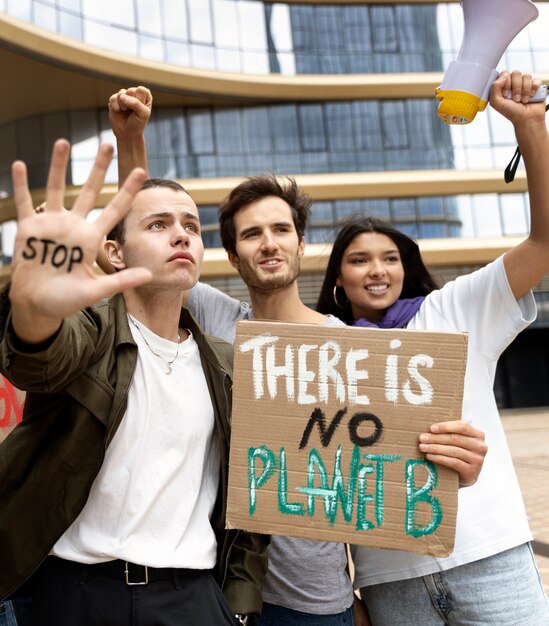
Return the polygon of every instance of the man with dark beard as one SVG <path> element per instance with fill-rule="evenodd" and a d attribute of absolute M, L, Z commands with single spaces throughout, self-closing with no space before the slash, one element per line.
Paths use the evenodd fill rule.
<path fill-rule="evenodd" d="M 246 319 L 266 319 L 274 321 L 339 325 L 335 317 L 322 315 L 306 306 L 300 299 L 297 280 L 304 251 L 304 233 L 310 212 L 311 198 L 290 178 L 278 178 L 273 175 L 260 175 L 249 178 L 233 189 L 219 209 L 221 239 L 231 264 L 239 272 L 249 291 L 250 303 L 236 301 L 208 285 L 201 284 L 190 292 L 187 299 L 187 306 L 204 326 L 213 328 L 217 335 L 233 342 L 236 321 Z M 220 320 L 220 310 L 223 314 Z"/>

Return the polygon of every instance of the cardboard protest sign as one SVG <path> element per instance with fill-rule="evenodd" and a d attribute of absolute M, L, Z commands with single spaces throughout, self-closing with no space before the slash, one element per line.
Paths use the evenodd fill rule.
<path fill-rule="evenodd" d="M 465 334 L 355 328 L 248 321 L 238 323 L 235 344 L 232 426 L 227 526 L 251 531 L 404 550 L 445 557 L 453 550 L 457 505 L 457 473 L 427 461 L 418 450 L 418 435 L 435 422 L 460 418 L 468 338 Z"/>
<path fill-rule="evenodd" d="M 17 389 L 8 381 L 4 377 L 0 376 L 0 442 L 3 441 L 10 431 L 21 421 L 24 401 L 25 393 Z"/>

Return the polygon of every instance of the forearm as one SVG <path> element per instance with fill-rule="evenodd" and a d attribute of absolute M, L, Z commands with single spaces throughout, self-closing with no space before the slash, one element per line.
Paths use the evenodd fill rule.
<path fill-rule="evenodd" d="M 541 245 L 546 246 L 549 242 L 549 136 L 544 117 L 515 128 L 516 135 L 523 158 L 527 175 L 531 217 L 531 224 L 530 239 L 535 242 L 539 241 Z"/>
<path fill-rule="evenodd" d="M 262 607 L 262 589 L 264 576 L 267 568 L 267 547 L 270 540 L 270 536 L 240 531 L 236 540 L 231 550 L 223 592 L 234 613 L 260 615 Z"/>
<path fill-rule="evenodd" d="M 149 177 L 146 143 L 144 136 L 141 135 L 137 137 L 127 138 L 117 137 L 118 167 L 118 174 L 119 185 L 120 187 L 132 170 L 137 167 L 143 168 Z"/>

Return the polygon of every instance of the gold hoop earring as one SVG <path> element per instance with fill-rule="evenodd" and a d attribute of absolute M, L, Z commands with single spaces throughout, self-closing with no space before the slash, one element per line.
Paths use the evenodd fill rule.
<path fill-rule="evenodd" d="M 333 299 L 335 303 L 338 308 L 343 309 L 347 307 L 348 301 L 347 297 L 345 297 L 345 304 L 341 305 L 337 297 L 337 291 L 338 285 L 334 285 L 333 292 Z"/>

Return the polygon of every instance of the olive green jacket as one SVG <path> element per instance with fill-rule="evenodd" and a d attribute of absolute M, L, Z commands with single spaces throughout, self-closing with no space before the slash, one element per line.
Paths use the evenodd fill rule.
<path fill-rule="evenodd" d="M 0 293 L 0 371 L 16 387 L 27 391 L 23 419 L 0 446 L 0 599 L 9 596 L 38 568 L 57 540 L 80 513 L 87 499 L 92 484 L 103 462 L 105 451 L 125 414 L 128 392 L 137 360 L 137 348 L 130 331 L 123 297 L 119 295 L 65 319 L 57 335 L 46 345 L 33 352 L 27 352 L 14 335 L 10 323 L 10 305 L 6 289 Z M 198 345 L 214 411 L 221 452 L 221 470 L 219 494 L 211 520 L 218 542 L 216 577 L 235 613 L 261 613 L 261 586 L 267 564 L 266 549 L 269 538 L 234 530 L 224 530 L 227 496 L 232 376 L 232 345 L 204 334 L 187 311 L 182 309 L 180 325 L 191 330 Z"/>

